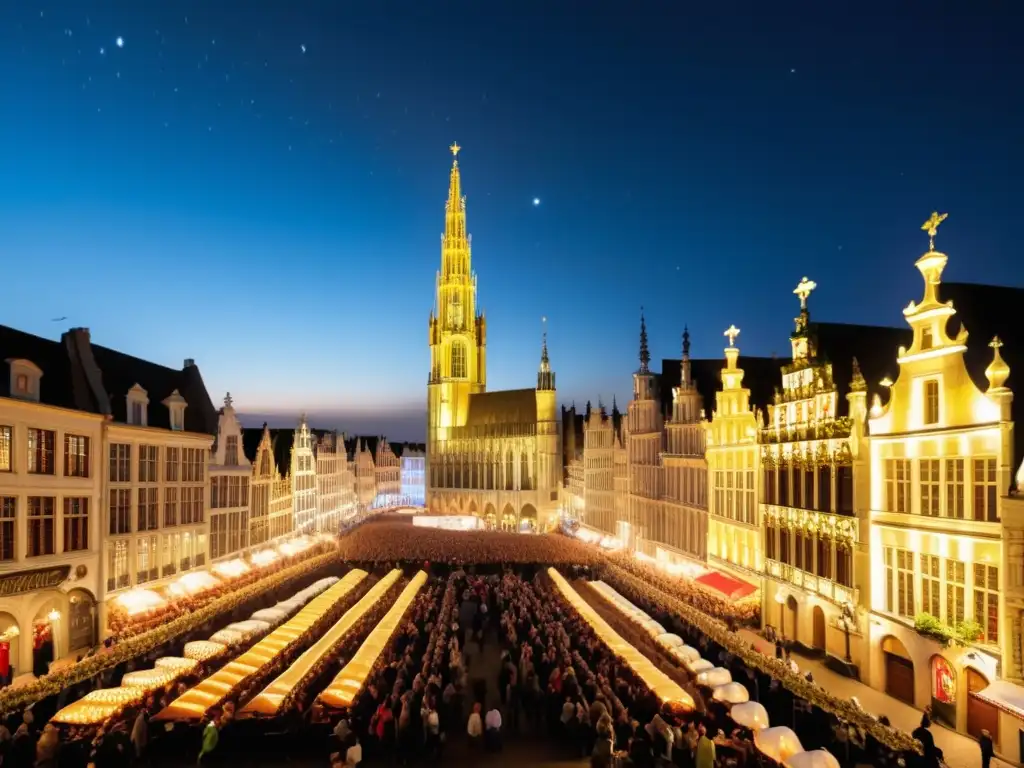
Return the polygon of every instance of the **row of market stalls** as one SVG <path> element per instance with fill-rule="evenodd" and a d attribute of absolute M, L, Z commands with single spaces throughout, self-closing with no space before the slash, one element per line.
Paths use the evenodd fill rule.
<path fill-rule="evenodd" d="M 770 726 L 768 713 L 762 704 L 750 700 L 749 691 L 745 685 L 732 679 L 731 672 L 702 657 L 699 650 L 686 644 L 679 635 L 667 632 L 664 627 L 605 582 L 589 582 L 595 592 L 626 618 L 648 634 L 662 650 L 690 673 L 698 687 L 709 690 L 712 698 L 726 707 L 734 723 L 753 732 L 755 748 L 762 754 L 786 768 L 839 768 L 839 761 L 825 749 L 805 750 L 796 734 L 787 726 Z M 587 604 L 588 611 L 596 617 L 596 612 Z M 590 623 L 589 616 L 581 611 L 581 615 Z M 578 598 L 580 603 L 586 604 L 582 598 Z"/>

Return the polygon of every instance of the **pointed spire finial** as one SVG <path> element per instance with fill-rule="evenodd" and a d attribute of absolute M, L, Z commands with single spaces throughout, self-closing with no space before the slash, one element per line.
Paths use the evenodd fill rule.
<path fill-rule="evenodd" d="M 449 148 L 457 162 L 457 156 L 461 148 L 457 143 L 458 142 L 454 142 Z"/>
<path fill-rule="evenodd" d="M 549 363 L 547 343 L 546 342 L 546 329 L 547 317 L 542 315 L 542 358 L 541 356 L 542 365 L 545 365 Z"/>
<path fill-rule="evenodd" d="M 989 391 L 995 391 L 1002 390 L 1010 373 L 1009 367 L 1001 356 L 1000 349 L 1004 344 L 998 336 L 994 336 L 989 345 L 993 350 L 993 359 L 985 371 L 985 375 L 989 382 Z"/>
<path fill-rule="evenodd" d="M 224 406 L 227 408 L 231 408 L 233 405 L 233 401 L 230 392 L 227 392 L 224 401 Z"/>
<path fill-rule="evenodd" d="M 649 373 L 649 369 L 650 357 L 648 347 L 648 343 L 643 306 L 641 306 L 640 348 L 639 352 L 640 368 L 639 372 L 643 374 Z"/>
<path fill-rule="evenodd" d="M 806 310 L 808 297 L 817 287 L 816 282 L 811 281 L 805 275 L 794 290 L 793 293 L 799 297 L 801 302 L 801 310 Z"/>
<path fill-rule="evenodd" d="M 852 391 L 866 391 L 867 384 L 860 368 L 858 359 L 853 356 L 852 363 L 852 367 L 850 389 Z"/>
<path fill-rule="evenodd" d="M 948 216 L 948 213 L 940 214 L 935 210 L 921 227 L 922 231 L 928 232 L 929 238 L 929 250 L 934 252 L 934 239 L 937 234 L 938 228 Z"/>
<path fill-rule="evenodd" d="M 729 344 L 730 348 L 735 347 L 735 339 L 740 333 L 740 329 L 736 328 L 735 325 L 730 325 L 730 327 L 725 331 L 723 335 L 729 339 Z"/>
<path fill-rule="evenodd" d="M 684 359 L 688 359 L 690 354 L 690 336 L 688 332 L 688 326 L 684 326 L 684 331 L 682 337 L 682 353 Z"/>

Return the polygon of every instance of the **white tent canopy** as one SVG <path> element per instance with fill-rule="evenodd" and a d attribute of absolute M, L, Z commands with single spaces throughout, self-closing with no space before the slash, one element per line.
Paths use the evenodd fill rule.
<path fill-rule="evenodd" d="M 793 730 L 785 726 L 776 726 L 755 731 L 754 735 L 755 745 L 759 752 L 779 763 L 783 763 L 796 754 L 804 751 L 802 744 Z"/>
<path fill-rule="evenodd" d="M 767 711 L 764 706 L 757 702 L 751 701 L 736 704 L 730 709 L 729 714 L 730 718 L 738 725 L 753 730 L 761 730 L 769 727 L 770 723 Z"/>
<path fill-rule="evenodd" d="M 714 700 L 730 704 L 739 704 L 749 701 L 749 692 L 743 685 L 737 682 L 730 682 L 714 688 L 712 695 Z"/>
<path fill-rule="evenodd" d="M 831 753 L 823 749 L 800 752 L 783 761 L 784 768 L 840 768 L 840 763 Z"/>

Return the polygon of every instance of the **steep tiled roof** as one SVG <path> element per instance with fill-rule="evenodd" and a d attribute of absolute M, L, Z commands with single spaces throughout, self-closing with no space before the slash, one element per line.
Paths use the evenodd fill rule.
<path fill-rule="evenodd" d="M 26 359 L 41 369 L 43 374 L 40 381 L 40 401 L 45 404 L 66 408 L 100 413 L 87 391 L 76 391 L 75 380 L 66 348 L 62 343 L 23 332 L 0 324 L 0 363 L 4 363 L 0 371 L 0 396 L 11 396 L 9 369 L 4 361 L 11 359 Z"/>
<path fill-rule="evenodd" d="M 536 402 L 536 389 L 520 389 L 478 393 L 470 395 L 466 426 L 475 426 L 495 424 L 536 424 L 537 419 Z"/>
<path fill-rule="evenodd" d="M 149 399 L 148 426 L 170 429 L 170 411 L 162 402 L 176 390 L 187 403 L 185 413 L 185 430 L 192 432 L 216 435 L 218 422 L 217 411 L 212 402 L 197 366 L 190 361 L 181 369 L 173 369 L 94 344 L 91 351 L 102 374 L 104 387 L 110 398 L 110 406 L 114 421 L 127 423 L 127 395 L 130 389 L 137 384 L 145 390 Z"/>
<path fill-rule="evenodd" d="M 166 367 L 92 343 L 88 329 L 75 328 L 62 335 L 61 342 L 53 341 L 0 325 L 0 360 L 17 358 L 30 360 L 44 372 L 39 386 L 41 403 L 111 415 L 116 422 L 127 422 L 126 394 L 137 384 L 146 390 L 149 401 L 147 420 L 148 426 L 170 429 L 170 411 L 162 402 L 176 390 L 186 402 L 185 429 L 192 432 L 217 435 L 218 413 L 210 398 L 198 367 L 190 361 L 181 369 Z M 0 394 L 9 395 L 9 376 L 0 376 Z"/>

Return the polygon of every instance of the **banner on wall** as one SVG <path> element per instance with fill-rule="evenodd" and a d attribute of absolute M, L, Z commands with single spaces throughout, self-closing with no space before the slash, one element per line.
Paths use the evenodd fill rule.
<path fill-rule="evenodd" d="M 0 679 L 6 679 L 10 671 L 10 642 L 5 640 L 0 642 Z"/>

